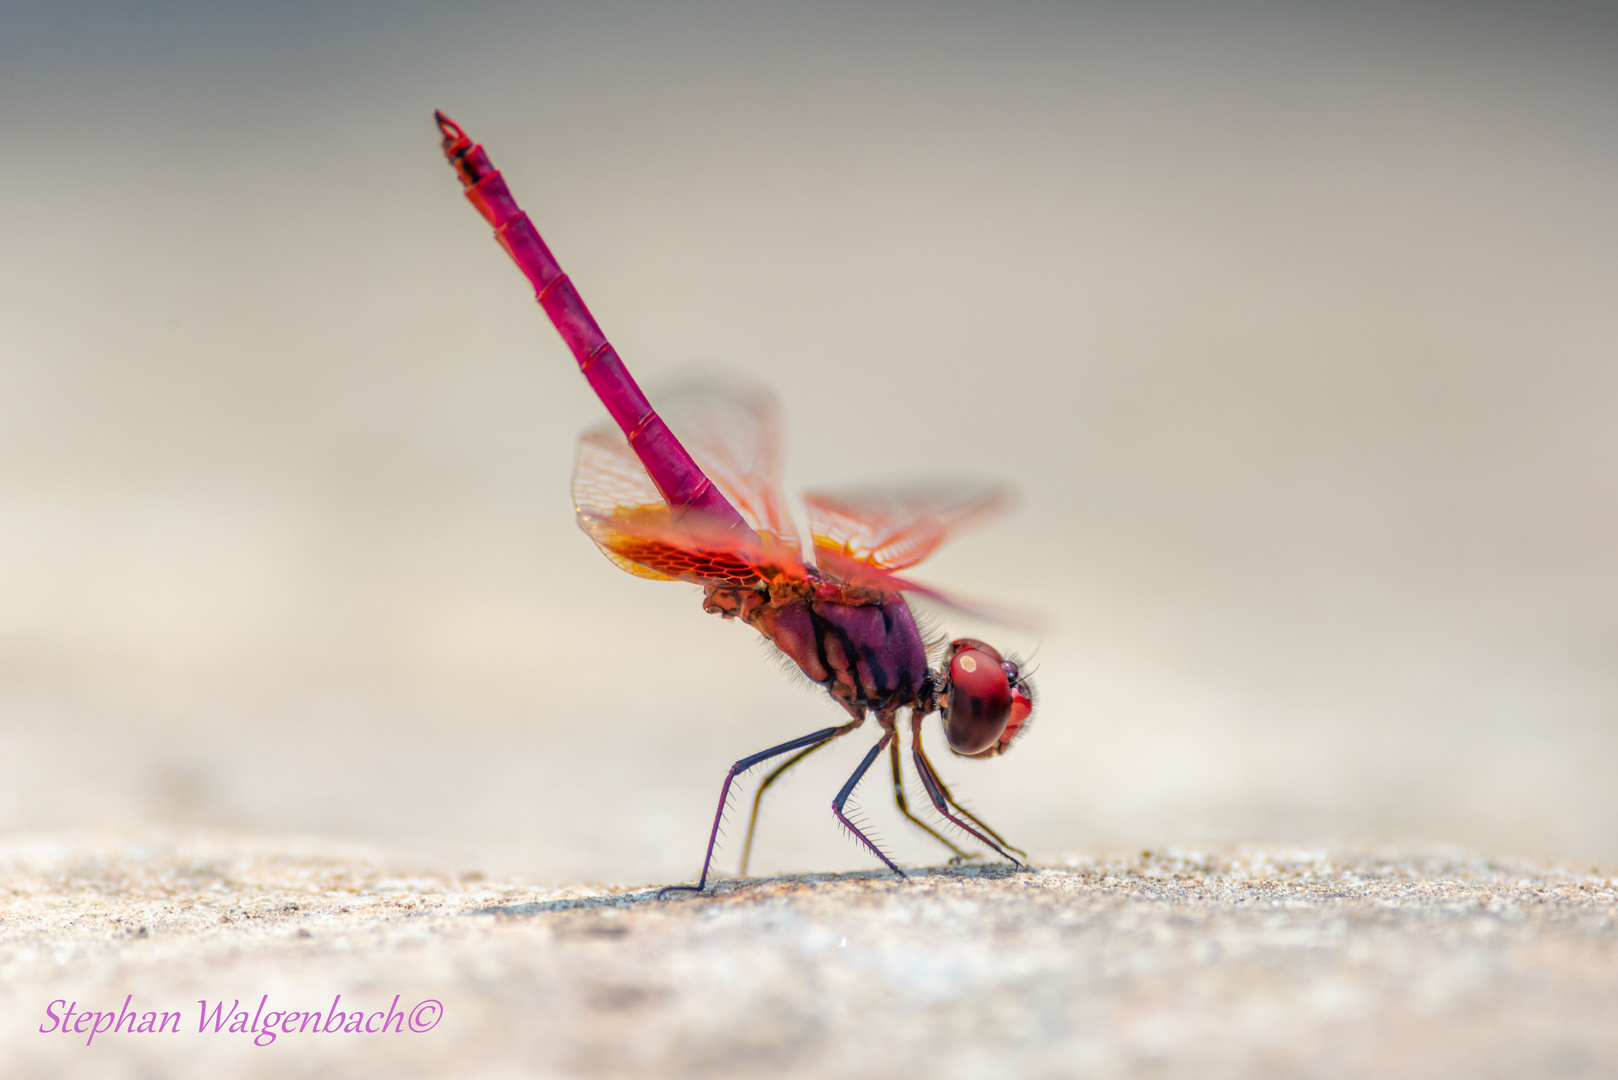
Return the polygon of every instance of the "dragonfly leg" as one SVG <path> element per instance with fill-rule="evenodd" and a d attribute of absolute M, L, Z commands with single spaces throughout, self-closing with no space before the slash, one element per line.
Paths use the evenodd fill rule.
<path fill-rule="evenodd" d="M 871 749 L 831 803 L 836 818 L 853 833 L 855 837 L 890 869 L 901 878 L 907 875 L 856 825 L 844 814 L 844 807 L 857 785 L 882 751 L 896 738 L 895 732 L 889 728 Z"/>
<path fill-rule="evenodd" d="M 1028 857 L 1027 852 L 1007 842 L 1002 836 L 975 814 L 955 801 L 952 794 L 934 770 L 932 778 L 945 798 L 956 812 L 994 840 L 1004 851 L 1014 853 L 1025 862 Z M 928 764 L 931 769 L 930 759 Z"/>
<path fill-rule="evenodd" d="M 953 852 L 950 863 L 956 863 L 976 856 L 963 850 L 929 824 L 914 815 L 909 808 L 902 775 L 900 745 L 897 736 L 889 744 L 895 800 L 899 811 L 914 824 L 946 846 Z"/>
<path fill-rule="evenodd" d="M 745 877 L 747 873 L 762 797 L 772 784 L 791 768 L 816 751 L 827 745 L 836 736 L 828 736 L 826 739 L 803 748 L 769 772 L 760 783 L 754 798 L 745 841 L 737 876 Z"/>
<path fill-rule="evenodd" d="M 924 787 L 935 807 L 944 817 L 1013 863 L 1021 865 L 1027 853 L 1009 844 L 993 830 L 968 811 L 957 804 L 927 758 L 920 736 L 921 717 L 913 717 L 911 722 L 913 734 L 912 746 L 916 766 Z M 1014 850 L 1021 858 L 1011 855 Z M 962 816 L 957 817 L 952 808 Z"/>
<path fill-rule="evenodd" d="M 739 760 L 732 765 L 723 783 L 699 881 L 695 886 L 687 885 L 666 886 L 662 891 L 702 891 L 705 886 L 724 813 L 732 785 L 738 776 L 754 766 L 773 757 L 808 747 L 812 748 L 855 729 L 863 722 L 863 717 L 840 726 L 824 729 L 786 742 Z"/>
<path fill-rule="evenodd" d="M 919 727 L 913 727 L 913 739 L 917 750 L 939 791 L 956 812 L 976 826 L 1007 851 L 1014 852 L 1025 861 L 1028 853 L 1010 844 L 999 834 L 969 810 L 959 805 L 953 798 L 952 794 L 931 765 L 930 759 L 926 759 L 924 750 L 919 741 Z"/>

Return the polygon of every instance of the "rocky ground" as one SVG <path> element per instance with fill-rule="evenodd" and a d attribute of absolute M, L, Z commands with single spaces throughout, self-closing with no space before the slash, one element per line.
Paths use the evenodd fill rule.
<path fill-rule="evenodd" d="M 708 896 L 466 880 L 370 849 L 247 835 L 14 836 L 0 844 L 0 1073 L 7 1077 L 428 1076 L 483 1077 L 1614 1076 L 1618 1064 L 1618 879 L 1594 869 L 1507 864 L 1452 852 L 1248 849 L 1043 858 L 1026 871 L 996 865 L 922 869 L 903 882 L 884 874 L 807 875 L 721 882 Z"/>

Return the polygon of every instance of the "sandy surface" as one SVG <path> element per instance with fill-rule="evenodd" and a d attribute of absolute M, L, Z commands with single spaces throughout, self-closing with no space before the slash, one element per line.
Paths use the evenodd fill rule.
<path fill-rule="evenodd" d="M 725 881 L 707 896 L 467 880 L 367 848 L 221 834 L 12 836 L 0 848 L 0 1073 L 8 1077 L 285 1075 L 506 1076 L 1117 1076 L 1614 1075 L 1618 1061 L 1618 880 L 1597 870 L 1510 865 L 1460 854 L 1261 849 L 1048 858 L 1029 871 L 972 866 L 918 870 L 908 882 L 869 873 Z M 49 1014 L 120 1011 L 178 1014 L 178 1033 L 87 1032 L 62 1034 Z M 357 1008 L 375 1028 L 398 994 L 396 1032 L 313 1032 L 299 1013 L 329 1014 L 335 994 L 346 1025 Z M 230 1033 L 230 1003 L 239 1000 L 249 1019 L 282 1013 L 279 1037 L 260 1047 L 252 1031 Z M 224 999 L 223 1032 L 198 1033 L 202 1010 Z"/>

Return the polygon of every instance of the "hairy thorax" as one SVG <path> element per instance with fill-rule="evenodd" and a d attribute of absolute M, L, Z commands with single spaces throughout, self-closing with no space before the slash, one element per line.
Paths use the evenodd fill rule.
<path fill-rule="evenodd" d="M 925 645 L 908 605 L 898 593 L 820 581 L 779 579 L 765 587 L 709 587 L 703 609 L 727 618 L 739 618 L 753 626 L 796 664 L 809 679 L 823 686 L 858 719 L 868 708 L 882 714 L 922 700 L 930 686 Z"/>

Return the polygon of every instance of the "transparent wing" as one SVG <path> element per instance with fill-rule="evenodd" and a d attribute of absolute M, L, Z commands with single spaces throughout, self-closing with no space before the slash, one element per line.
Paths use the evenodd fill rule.
<path fill-rule="evenodd" d="M 673 580 L 674 576 L 636 562 L 612 543 L 611 524 L 616 521 L 630 522 L 660 513 L 667 518 L 669 509 L 652 481 L 616 426 L 592 428 L 582 433 L 579 439 L 572 482 L 572 497 L 580 526 L 616 565 L 634 575 L 655 580 Z"/>
<path fill-rule="evenodd" d="M 801 542 L 781 490 L 784 461 L 783 424 L 778 400 L 767 388 L 734 376 L 712 375 L 682 383 L 652 397 L 654 406 L 697 463 L 766 543 L 785 548 L 801 559 Z"/>
<path fill-rule="evenodd" d="M 846 580 L 860 576 L 862 568 L 878 577 L 919 563 L 950 538 L 1011 508 L 1014 493 L 1008 485 L 977 485 L 947 482 L 812 492 L 805 495 L 816 564 Z"/>

